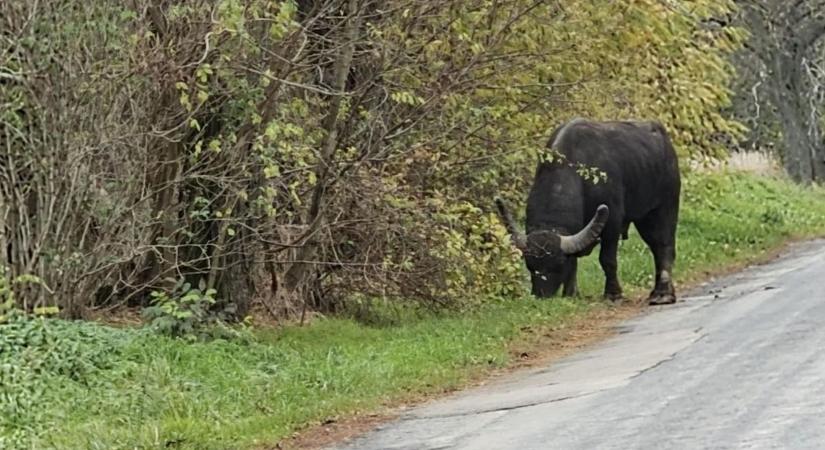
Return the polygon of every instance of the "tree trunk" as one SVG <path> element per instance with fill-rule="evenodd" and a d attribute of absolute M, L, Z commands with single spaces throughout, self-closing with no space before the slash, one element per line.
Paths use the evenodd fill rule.
<path fill-rule="evenodd" d="M 285 291 L 279 294 L 300 300 L 305 304 L 310 301 L 314 265 L 310 262 L 315 258 L 317 248 L 313 241 L 315 235 L 324 225 L 324 207 L 333 171 L 334 161 L 339 142 L 339 113 L 353 59 L 356 42 L 360 32 L 362 17 L 359 11 L 359 0 L 347 0 L 348 10 L 342 38 L 344 42 L 333 66 L 333 82 L 330 88 L 333 93 L 329 97 L 329 108 L 322 124 L 326 135 L 319 153 L 320 157 L 315 170 L 317 180 L 307 215 L 304 222 L 309 229 L 303 234 L 307 237 L 305 244 L 296 252 L 294 261 L 286 271 L 279 287 Z"/>
<path fill-rule="evenodd" d="M 793 179 L 803 183 L 825 181 L 825 146 L 822 140 L 820 105 L 812 99 L 822 96 L 820 84 L 825 84 L 825 79 L 812 78 L 804 65 L 816 60 L 821 51 L 820 42 L 825 34 L 825 18 L 818 11 L 825 7 L 825 0 L 776 0 L 738 1 L 740 9 L 738 24 L 747 28 L 751 36 L 745 48 L 734 58 L 740 77 L 734 89 L 734 116 L 750 127 L 749 144 L 755 150 L 779 151 L 786 170 Z"/>

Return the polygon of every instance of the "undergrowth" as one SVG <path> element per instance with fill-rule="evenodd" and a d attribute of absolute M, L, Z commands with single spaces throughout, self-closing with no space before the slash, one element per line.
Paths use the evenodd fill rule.
<path fill-rule="evenodd" d="M 73 411 L 65 408 L 75 396 L 91 396 L 98 389 L 107 390 L 113 367 L 123 362 L 119 354 L 123 347 L 141 333 L 137 331 L 122 331 L 92 323 L 74 322 L 26 317 L 19 314 L 9 314 L 0 325 L 0 448 L 35 448 L 40 436 L 57 423 L 64 423 Z"/>
<path fill-rule="evenodd" d="M 238 337 L 193 341 L 164 336 L 147 329 L 117 329 L 99 324 L 10 316 L 0 323 L 0 448 L 123 449 L 185 448 L 190 449 L 258 448 L 273 444 L 301 427 L 330 417 L 378 407 L 383 403 L 461 386 L 469 377 L 509 363 L 508 344 L 522 336 L 526 328 L 543 329 L 563 326 L 604 304 L 593 298 L 601 293 L 603 280 L 595 254 L 581 264 L 580 285 L 584 299 L 486 301 L 462 312 L 430 312 L 406 308 L 372 307 L 356 309 L 361 320 L 343 317 L 315 319 L 309 326 L 257 331 Z M 681 284 L 753 258 L 791 238 L 825 234 L 825 190 L 804 189 L 783 180 L 740 174 L 693 175 L 684 179 L 675 277 Z M 636 234 L 632 234 L 620 250 L 620 275 L 627 293 L 643 294 L 652 284 L 652 258 Z"/>

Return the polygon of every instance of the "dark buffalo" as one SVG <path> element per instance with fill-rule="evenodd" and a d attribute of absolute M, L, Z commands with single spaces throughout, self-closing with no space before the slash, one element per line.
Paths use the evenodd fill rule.
<path fill-rule="evenodd" d="M 669 304 L 676 300 L 671 274 L 675 256 L 675 237 L 677 225 L 681 182 L 677 156 L 667 132 L 660 123 L 628 121 L 602 122 L 576 119 L 556 129 L 549 140 L 549 145 L 560 157 L 539 163 L 527 201 L 526 216 L 526 235 L 517 231 L 514 221 L 501 200 L 496 198 L 498 209 L 515 245 L 521 250 L 531 277 L 533 295 L 540 297 L 552 297 L 564 284 L 563 295 L 576 295 L 577 258 L 590 254 L 597 243 L 601 243 L 599 260 L 605 275 L 604 297 L 616 300 L 622 297 L 622 291 L 617 275 L 617 251 L 620 238 L 626 239 L 629 224 L 633 223 L 654 255 L 656 282 L 649 299 L 650 304 Z M 580 176 L 581 168 L 595 168 L 607 175 L 596 184 Z"/>

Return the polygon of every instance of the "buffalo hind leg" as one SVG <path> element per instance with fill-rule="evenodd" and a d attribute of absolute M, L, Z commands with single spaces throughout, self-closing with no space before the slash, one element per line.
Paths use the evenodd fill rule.
<path fill-rule="evenodd" d="M 655 269 L 655 284 L 647 302 L 652 305 L 674 304 L 676 299 L 672 276 L 672 271 L 675 259 L 675 241 L 676 219 L 658 211 L 653 213 L 643 220 L 636 224 L 639 232 L 653 254 Z"/>
<path fill-rule="evenodd" d="M 605 276 L 605 282 L 604 297 L 614 301 L 619 300 L 623 297 L 622 290 L 619 282 L 617 273 L 618 265 L 617 261 L 618 243 L 618 237 L 606 239 L 603 232 L 599 260 Z"/>
<path fill-rule="evenodd" d="M 676 302 L 675 290 L 672 279 L 672 272 L 673 262 L 675 258 L 675 245 L 661 245 L 653 249 L 656 274 L 656 279 L 654 288 L 649 297 L 649 304 L 654 305 L 671 304 Z"/>

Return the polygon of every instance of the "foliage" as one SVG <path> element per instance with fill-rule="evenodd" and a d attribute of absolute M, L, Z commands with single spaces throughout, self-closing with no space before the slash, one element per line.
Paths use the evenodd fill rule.
<path fill-rule="evenodd" d="M 0 384 L 0 392 L 31 396 L 34 387 L 20 388 L 25 383 L 34 383 L 49 401 L 29 400 L 24 414 L 0 414 L 0 434 L 11 435 L 32 428 L 36 448 L 177 448 L 207 449 L 268 447 L 304 426 L 352 412 L 378 408 L 387 401 L 408 399 L 462 385 L 471 375 L 508 363 L 508 345 L 531 329 L 539 333 L 566 325 L 602 304 L 580 299 L 559 299 L 549 301 L 521 298 L 484 302 L 471 310 L 428 312 L 422 308 L 397 308 L 395 301 L 373 301 L 373 311 L 384 309 L 383 318 L 372 319 L 370 326 L 344 317 L 315 320 L 307 326 L 288 326 L 269 331 L 258 331 L 255 340 L 234 339 L 187 342 L 137 330 L 116 330 L 87 323 L 37 319 L 32 322 L 18 322 L 0 331 L 25 340 L 27 344 L 13 344 L 12 353 L 0 352 L 0 362 L 14 361 L 13 367 L 38 367 L 37 377 L 29 371 L 11 384 Z M 802 189 L 785 180 L 724 173 L 686 176 L 675 273 L 677 285 L 749 260 L 791 238 L 825 233 L 825 189 Z M 627 293 L 645 295 L 652 285 L 652 257 L 634 230 L 620 251 L 619 270 Z M 595 254 L 580 264 L 580 287 L 584 296 L 598 296 L 602 291 L 603 278 Z M 22 400 L 11 406 L 21 409 Z"/>
<path fill-rule="evenodd" d="M 460 305 L 467 300 L 522 294 L 517 277 L 519 262 L 490 212 L 492 195 L 499 193 L 517 205 L 538 159 L 556 157 L 543 149 L 553 127 L 574 116 L 660 119 L 671 129 L 683 157 L 721 156 L 720 135 L 736 136 L 740 127 L 718 115 L 728 101 L 726 85 L 732 72 L 724 56 L 739 44 L 741 31 L 728 27 L 709 29 L 704 22 L 731 11 L 731 1 L 573 0 L 557 2 L 462 0 L 340 0 L 324 2 L 285 0 L 200 0 L 185 4 L 147 0 L 123 2 L 45 0 L 1 3 L 0 75 L 0 137 L 6 143 L 0 151 L 3 226 L 0 242 L 12 276 L 34 272 L 50 287 L 28 290 L 18 304 L 59 304 L 64 315 L 81 316 L 93 308 L 114 303 L 148 304 L 154 291 L 175 299 L 173 278 L 194 284 L 202 279 L 243 318 L 254 300 L 278 318 L 314 309 L 327 310 L 356 295 Z"/>
<path fill-rule="evenodd" d="M 187 282 L 179 279 L 170 294 L 162 291 L 151 292 L 152 306 L 143 309 L 143 315 L 152 329 L 159 333 L 176 337 L 196 338 L 201 337 L 215 337 L 218 331 L 231 331 L 225 324 L 234 313 L 234 305 L 226 305 L 222 311 L 216 311 L 215 306 L 217 302 L 215 295 L 217 291 L 213 288 L 206 288 L 205 281 L 201 280 L 198 288 L 194 288 Z"/>
<path fill-rule="evenodd" d="M 13 278 L 9 277 L 9 270 L 4 266 L 0 265 L 0 324 L 2 324 L 11 318 L 20 313 L 17 308 L 17 304 L 15 291 L 28 286 L 40 286 L 44 283 L 38 277 L 31 275 L 18 275 Z M 60 310 L 56 307 L 41 306 L 34 308 L 34 313 L 40 315 L 55 314 Z"/>
<path fill-rule="evenodd" d="M 62 414 L 46 406 L 50 404 L 58 405 L 66 401 L 66 384 L 81 387 L 85 395 L 93 395 L 87 392 L 102 387 L 101 372 L 111 367 L 125 335 L 121 332 L 89 323 L 67 322 L 28 316 L 18 312 L 7 315 L 7 320 L 0 324 L 0 411 L 0 448 L 29 448 L 49 430 L 49 424 L 63 419 Z"/>

